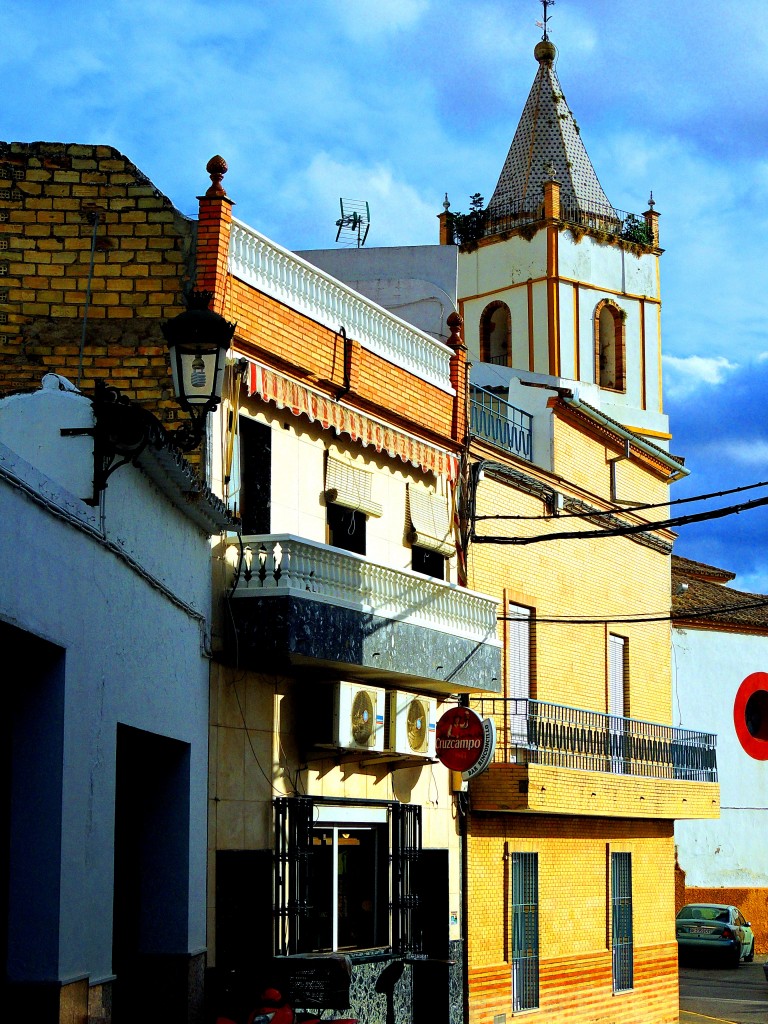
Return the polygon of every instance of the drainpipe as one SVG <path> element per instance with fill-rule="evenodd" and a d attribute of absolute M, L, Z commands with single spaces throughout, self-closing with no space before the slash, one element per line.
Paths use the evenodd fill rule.
<path fill-rule="evenodd" d="M 671 471 L 667 482 L 673 482 L 690 474 L 690 470 L 657 447 L 646 442 L 636 434 L 623 427 L 594 408 L 583 403 L 576 396 L 572 397 L 561 396 L 561 400 L 568 407 L 572 408 L 618 435 L 625 441 L 666 466 Z"/>

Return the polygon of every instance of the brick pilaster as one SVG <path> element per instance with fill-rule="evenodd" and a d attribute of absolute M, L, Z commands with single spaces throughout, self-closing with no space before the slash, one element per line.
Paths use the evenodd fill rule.
<path fill-rule="evenodd" d="M 199 197 L 199 213 L 196 258 L 196 289 L 211 291 L 214 296 L 211 306 L 217 312 L 223 312 L 227 289 L 228 259 L 233 202 L 227 195 L 220 181 L 227 170 L 227 163 L 219 156 L 214 156 L 206 166 L 213 182 L 204 195 Z"/>

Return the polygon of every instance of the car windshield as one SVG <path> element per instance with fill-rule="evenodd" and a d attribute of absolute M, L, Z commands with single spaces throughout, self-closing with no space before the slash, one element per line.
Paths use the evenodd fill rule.
<path fill-rule="evenodd" d="M 729 912 L 727 908 L 714 906 L 702 906 L 690 905 L 682 908 L 676 917 L 679 919 L 690 919 L 708 921 L 729 921 Z"/>

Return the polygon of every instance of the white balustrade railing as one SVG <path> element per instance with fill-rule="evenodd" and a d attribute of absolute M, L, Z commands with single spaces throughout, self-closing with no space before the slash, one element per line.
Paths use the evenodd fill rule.
<path fill-rule="evenodd" d="M 244 553 L 234 596 L 241 599 L 250 596 L 287 595 L 341 605 L 389 619 L 416 624 L 467 639 L 501 646 L 497 636 L 498 601 L 492 597 L 405 570 L 395 569 L 371 562 L 356 554 L 287 534 L 243 536 Z M 239 546 L 231 548 L 233 564 L 239 561 Z"/>
<path fill-rule="evenodd" d="M 233 220 L 230 239 L 230 270 L 238 278 L 334 331 L 342 327 L 364 347 L 449 393 L 453 393 L 450 378 L 451 349 L 444 343 L 407 323 L 295 254 L 283 248 L 240 221 Z"/>

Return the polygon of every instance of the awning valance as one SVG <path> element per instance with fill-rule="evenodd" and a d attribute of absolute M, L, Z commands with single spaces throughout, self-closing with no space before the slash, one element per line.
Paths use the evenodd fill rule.
<path fill-rule="evenodd" d="M 329 396 L 249 360 L 249 393 L 258 395 L 265 401 L 273 402 L 279 408 L 287 408 L 295 415 L 305 415 L 313 422 L 318 422 L 326 429 L 332 427 L 339 433 L 347 435 L 364 446 L 373 446 L 377 452 L 385 452 L 423 470 L 453 480 L 457 477 L 458 458 L 452 453 L 423 441 L 405 432 L 340 403 Z"/>

